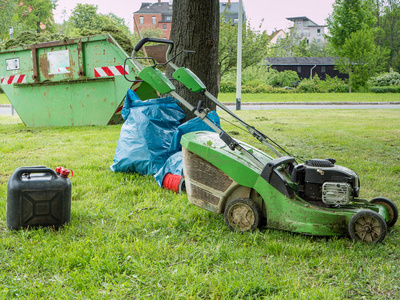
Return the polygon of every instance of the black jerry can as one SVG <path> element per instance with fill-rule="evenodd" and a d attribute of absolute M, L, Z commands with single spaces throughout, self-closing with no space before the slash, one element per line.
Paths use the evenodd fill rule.
<path fill-rule="evenodd" d="M 51 226 L 57 228 L 70 222 L 71 210 L 71 183 L 69 179 L 57 175 L 54 170 L 43 166 L 17 168 L 8 181 L 7 190 L 7 210 L 6 214 L 7 222 L 7 228 L 11 230 L 17 230 L 23 228 Z"/>

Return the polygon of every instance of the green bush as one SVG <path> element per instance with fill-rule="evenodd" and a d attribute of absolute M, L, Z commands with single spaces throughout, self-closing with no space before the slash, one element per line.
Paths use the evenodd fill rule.
<path fill-rule="evenodd" d="M 371 86 L 381 86 L 385 87 L 393 85 L 400 85 L 400 75 L 399 73 L 392 70 L 390 72 L 384 73 L 381 74 L 375 77 L 372 77 L 367 83 Z"/>
<path fill-rule="evenodd" d="M 298 75 L 297 72 L 289 70 L 285 70 L 287 71 L 279 72 L 273 72 L 271 76 L 268 79 L 267 83 L 272 86 L 275 87 L 295 87 L 299 81 L 300 80 Z"/>
<path fill-rule="evenodd" d="M 234 82 L 230 81 L 221 81 L 220 86 L 220 92 L 223 93 L 234 93 L 236 90 L 236 84 Z"/>
<path fill-rule="evenodd" d="M 400 85 L 394 86 L 396 85 L 391 85 L 393 86 L 378 86 L 369 88 L 369 91 L 373 93 L 400 93 Z"/>
<path fill-rule="evenodd" d="M 271 69 L 267 72 L 265 69 L 258 67 L 250 67 L 244 71 L 247 75 L 242 77 L 242 93 L 299 93 L 345 93 L 349 91 L 349 87 L 347 82 L 337 77 L 331 77 L 327 74 L 325 80 L 322 80 L 316 75 L 311 79 L 306 78 L 300 81 L 298 75 L 295 71 L 287 71 L 281 72 Z M 231 73 L 226 75 L 220 85 L 220 92 L 225 93 L 232 93 L 236 92 L 235 76 Z M 259 73 L 259 77 L 255 76 Z M 298 87 L 296 88 L 297 83 L 298 83 Z"/>
<path fill-rule="evenodd" d="M 312 79 L 304 78 L 299 84 L 298 88 L 299 92 L 310 93 L 345 93 L 349 91 L 349 87 L 347 83 L 343 80 L 337 77 L 331 77 L 327 74 L 325 80 L 321 80 L 316 74 Z"/>
<path fill-rule="evenodd" d="M 346 82 L 346 81 L 339 78 L 335 76 L 333 78 L 326 74 L 326 78 L 324 82 L 326 92 L 332 93 L 345 93 L 349 91 L 349 86 Z"/>
<path fill-rule="evenodd" d="M 311 93 L 318 93 L 323 91 L 319 88 L 317 81 L 313 79 L 304 78 L 299 84 L 297 88 L 298 88 L 300 92 Z"/>

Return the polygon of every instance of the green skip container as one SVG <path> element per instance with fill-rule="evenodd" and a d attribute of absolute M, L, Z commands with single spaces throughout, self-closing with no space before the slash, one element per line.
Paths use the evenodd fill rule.
<path fill-rule="evenodd" d="M 17 230 L 22 228 L 43 227 L 50 227 L 58 228 L 70 222 L 71 212 L 71 183 L 69 178 L 60 176 L 52 169 L 42 166 L 34 167 L 21 167 L 17 169 L 9 179 L 7 187 L 7 210 L 6 214 L 7 222 L 7 228 L 11 230 Z"/>
<path fill-rule="evenodd" d="M 128 56 L 115 40 L 108 34 L 93 36 L 83 37 L 66 40 L 42 43 L 12 48 L 0 52 L 0 83 L 2 88 L 24 124 L 28 127 L 102 125 L 113 124 L 122 122 L 120 111 L 127 91 L 132 86 L 132 82 L 127 81 L 123 75 L 135 80 L 135 70 L 130 60 L 124 61 Z"/>

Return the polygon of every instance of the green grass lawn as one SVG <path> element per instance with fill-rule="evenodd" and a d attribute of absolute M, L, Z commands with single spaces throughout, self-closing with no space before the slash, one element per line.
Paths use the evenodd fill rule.
<path fill-rule="evenodd" d="M 400 223 L 390 230 L 382 244 L 368 245 L 353 242 L 347 237 L 321 238 L 268 229 L 243 234 L 230 232 L 225 225 L 223 217 L 190 205 L 185 194 L 178 195 L 159 188 L 152 176 L 114 173 L 110 170 L 121 126 L 100 126 L 37 128 L 26 128 L 16 116 L 0 116 L 0 299 L 277 299 L 400 299 Z M 238 111 L 239 116 L 261 130 L 294 154 L 307 158 L 336 158 L 338 164 L 349 167 L 359 174 L 361 181 L 361 197 L 385 196 L 391 198 L 400 206 L 400 110 L 295 110 L 270 111 Z M 18 166 L 44 165 L 54 168 L 60 165 L 74 170 L 72 181 L 72 213 L 70 225 L 58 231 L 49 229 L 10 231 L 6 229 L 6 191 L 8 179 Z M 232 125 L 223 127 L 239 139 L 251 141 Z"/>
<path fill-rule="evenodd" d="M 314 102 L 400 102 L 400 95 L 387 93 L 383 94 L 365 93 L 316 93 L 270 94 L 260 93 L 258 94 L 242 94 L 242 102 Z M 222 102 L 236 102 L 236 93 L 219 93 L 218 99 Z M 0 104 L 11 104 L 5 94 L 0 94 Z"/>
<path fill-rule="evenodd" d="M 400 102 L 400 95 L 387 93 L 383 94 L 367 93 L 301 93 L 279 94 L 272 94 L 260 93 L 258 94 L 242 94 L 241 98 L 243 103 L 248 102 Z M 236 102 L 236 93 L 219 93 L 218 99 L 222 102 Z"/>
<path fill-rule="evenodd" d="M 0 93 L 0 104 L 10 104 L 10 103 L 7 97 L 4 93 Z"/>

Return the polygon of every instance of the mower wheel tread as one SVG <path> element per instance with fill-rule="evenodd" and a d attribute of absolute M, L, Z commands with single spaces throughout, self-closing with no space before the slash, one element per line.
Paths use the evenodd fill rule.
<path fill-rule="evenodd" d="M 374 211 L 370 210 L 361 210 L 352 217 L 349 223 L 348 228 L 349 233 L 351 237 L 354 241 L 360 241 L 371 244 L 378 243 L 382 242 L 386 235 L 387 231 L 387 226 L 385 221 L 382 216 Z"/>
<path fill-rule="evenodd" d="M 230 230 L 244 232 L 249 231 L 253 231 L 258 228 L 261 220 L 261 215 L 260 210 L 258 206 L 252 199 L 248 198 L 239 198 L 229 202 L 225 208 L 224 216 L 226 224 Z"/>
<path fill-rule="evenodd" d="M 387 226 L 389 227 L 393 227 L 397 221 L 398 219 L 398 209 L 395 203 L 391 200 L 387 198 L 382 197 L 378 197 L 371 200 L 370 203 L 377 204 L 384 206 L 388 211 L 390 218 L 391 219 L 387 222 Z"/>

